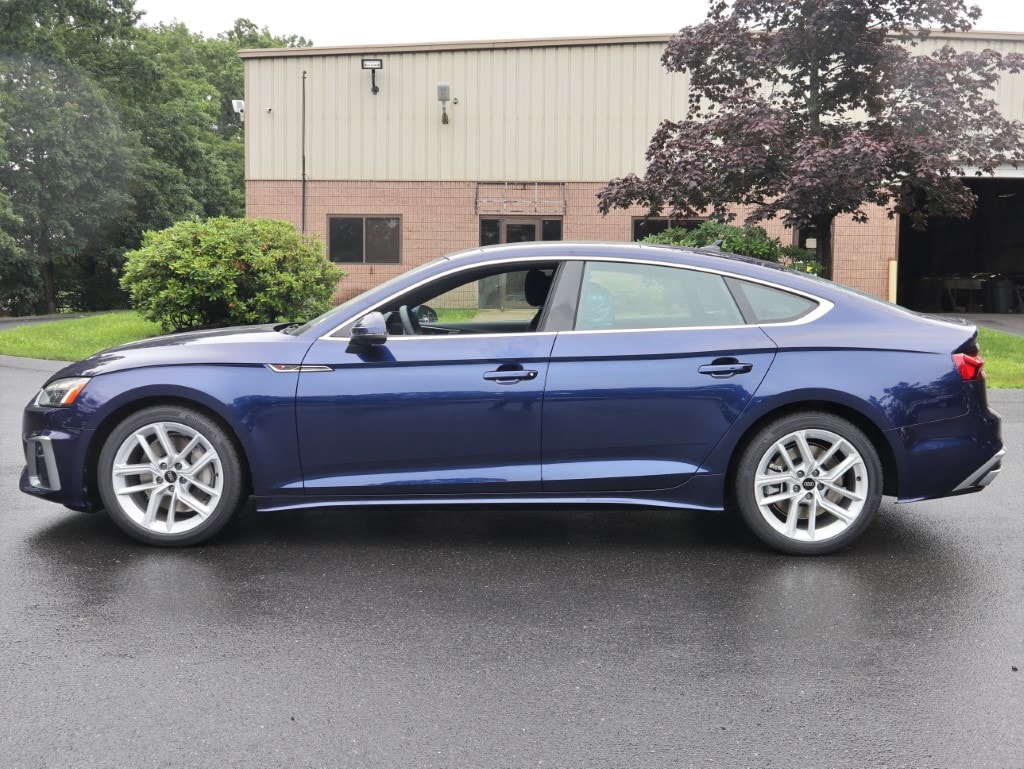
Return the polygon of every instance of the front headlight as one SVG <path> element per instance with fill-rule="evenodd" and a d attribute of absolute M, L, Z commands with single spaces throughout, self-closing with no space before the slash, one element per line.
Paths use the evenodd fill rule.
<path fill-rule="evenodd" d="M 35 401 L 36 405 L 44 407 L 66 407 L 73 404 L 91 379 L 87 377 L 59 379 L 49 383 L 41 389 Z"/>

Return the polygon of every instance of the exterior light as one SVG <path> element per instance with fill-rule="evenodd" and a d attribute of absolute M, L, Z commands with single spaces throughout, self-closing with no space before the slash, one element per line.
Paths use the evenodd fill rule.
<path fill-rule="evenodd" d="M 380 90 L 375 81 L 376 71 L 383 69 L 383 60 L 380 58 L 362 58 L 361 63 L 362 69 L 371 71 L 371 94 L 376 95 L 378 94 Z"/>

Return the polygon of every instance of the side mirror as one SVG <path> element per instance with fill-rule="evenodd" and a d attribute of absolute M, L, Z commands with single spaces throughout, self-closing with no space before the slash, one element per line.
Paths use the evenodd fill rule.
<path fill-rule="evenodd" d="M 371 346 L 382 345 L 387 341 L 388 333 L 385 321 L 382 313 L 375 311 L 369 313 L 358 320 L 351 330 L 350 344 L 360 346 Z"/>

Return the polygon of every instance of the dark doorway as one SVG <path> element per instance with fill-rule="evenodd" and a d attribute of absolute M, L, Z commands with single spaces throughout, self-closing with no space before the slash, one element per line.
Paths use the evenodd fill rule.
<path fill-rule="evenodd" d="M 1024 179 L 967 179 L 966 184 L 979 198 L 971 219 L 934 218 L 929 220 L 924 232 L 913 229 L 906 217 L 900 221 L 898 303 L 916 310 L 928 312 L 1007 312 L 1021 309 L 1020 286 L 1024 284 Z"/>

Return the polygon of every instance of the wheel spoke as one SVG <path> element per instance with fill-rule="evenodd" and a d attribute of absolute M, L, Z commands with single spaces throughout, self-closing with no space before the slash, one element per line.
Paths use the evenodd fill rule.
<path fill-rule="evenodd" d="M 799 512 L 800 502 L 799 498 L 795 496 L 790 501 L 785 524 L 785 531 L 786 535 L 792 537 L 796 535 L 797 526 L 799 521 Z"/>
<path fill-rule="evenodd" d="M 190 486 L 195 488 L 212 498 L 219 496 L 219 491 L 193 478 L 187 478 L 188 483 Z"/>
<path fill-rule="evenodd" d="M 187 473 L 189 477 L 193 476 L 212 462 L 219 458 L 217 456 L 213 451 L 206 451 L 196 463 L 187 468 Z"/>
<path fill-rule="evenodd" d="M 174 526 L 177 506 L 178 502 L 178 494 L 176 488 L 172 487 L 170 491 L 170 499 L 167 512 L 166 521 L 166 528 L 167 532 L 171 532 Z"/>
<path fill-rule="evenodd" d="M 815 465 L 815 459 L 813 451 L 808 443 L 805 430 L 794 434 L 795 441 L 797 445 L 797 449 L 801 460 L 801 465 L 807 473 Z"/>
<path fill-rule="evenodd" d="M 132 464 L 130 465 L 117 465 L 112 468 L 112 473 L 116 476 L 127 476 L 148 474 L 157 474 L 157 471 L 153 465 L 149 464 Z"/>
<path fill-rule="evenodd" d="M 819 497 L 818 502 L 825 510 L 847 525 L 851 524 L 857 516 L 824 497 Z"/>
<path fill-rule="evenodd" d="M 155 423 L 153 427 L 160 445 L 164 452 L 164 461 L 170 462 L 175 453 L 173 442 L 167 432 L 165 423 Z"/>
<path fill-rule="evenodd" d="M 184 461 L 195 448 L 202 443 L 202 436 L 196 434 L 183 449 L 175 453 L 171 460 L 172 464 Z"/>
<path fill-rule="evenodd" d="M 128 496 L 139 493 L 143 493 L 160 488 L 163 484 L 162 480 L 157 479 L 152 481 L 131 486 L 126 486 L 116 490 L 116 494 L 120 496 Z"/>
<path fill-rule="evenodd" d="M 212 511 L 212 507 L 201 502 L 189 494 L 183 488 L 176 491 L 176 499 L 181 503 L 196 513 L 202 518 L 206 518 Z"/>
<path fill-rule="evenodd" d="M 139 431 L 134 434 L 134 438 L 137 440 L 153 467 L 157 467 L 160 463 L 160 459 L 154 452 L 148 436 L 144 431 Z"/>
<path fill-rule="evenodd" d="M 166 491 L 162 488 L 155 491 L 149 498 L 146 511 L 142 521 L 143 525 L 147 527 L 152 527 L 155 523 L 157 515 L 159 511 L 161 502 L 166 495 Z"/>
<path fill-rule="evenodd" d="M 820 476 L 822 480 L 833 481 L 842 477 L 851 468 L 861 462 L 860 456 L 854 454 L 850 454 L 843 459 L 839 464 L 828 470 Z"/>

